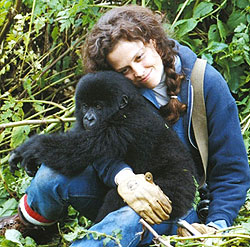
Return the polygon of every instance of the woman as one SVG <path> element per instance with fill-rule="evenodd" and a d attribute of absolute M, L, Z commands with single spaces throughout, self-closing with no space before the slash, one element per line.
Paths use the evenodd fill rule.
<path fill-rule="evenodd" d="M 92 72 L 100 70 L 114 70 L 124 74 L 141 90 L 142 95 L 154 105 L 194 155 L 198 154 L 191 124 L 192 106 L 192 88 L 190 77 L 194 63 L 197 57 L 190 49 L 173 40 L 168 39 L 157 17 L 148 9 L 137 6 L 127 6 L 110 10 L 100 19 L 88 36 L 83 54 L 85 72 Z M 205 224 L 201 224 L 196 212 L 192 210 L 182 218 L 191 223 L 196 223 L 192 226 L 202 233 L 210 233 L 218 229 L 232 225 L 233 221 L 244 202 L 249 185 L 249 166 L 238 119 L 237 107 L 224 79 L 212 66 L 207 65 L 204 80 L 204 90 L 208 124 L 209 163 L 207 173 L 207 181 L 211 200 Z M 93 218 L 101 204 L 102 199 L 105 193 L 104 184 L 108 186 L 121 186 L 124 181 L 136 176 L 127 164 L 119 163 L 117 164 L 94 164 L 77 177 L 69 179 L 55 173 L 45 166 L 41 167 L 32 182 L 19 206 L 20 211 L 18 219 L 27 225 L 48 225 L 52 224 L 66 214 L 67 205 L 71 204 L 83 214 L 89 218 Z M 152 241 L 152 235 L 143 229 L 139 222 L 140 216 L 128 206 L 127 206 L 106 216 L 103 221 L 91 227 L 90 230 L 101 232 L 111 235 L 113 230 L 121 230 L 122 237 L 121 246 L 142 246 Z M 166 215 L 152 227 L 160 234 L 176 234 L 177 227 L 175 222 L 167 220 L 170 215 Z M 72 247 L 85 246 L 103 246 L 102 240 L 84 239 L 73 242 Z M 201 162 L 197 160 L 197 167 L 201 179 L 203 173 Z M 157 210 L 151 205 L 151 214 L 157 214 Z M 188 234 L 183 229 L 179 229 L 179 234 L 184 235 Z M 114 242 L 110 241 L 106 246 L 115 246 Z M 3 226 L 7 219 L 1 221 Z"/>

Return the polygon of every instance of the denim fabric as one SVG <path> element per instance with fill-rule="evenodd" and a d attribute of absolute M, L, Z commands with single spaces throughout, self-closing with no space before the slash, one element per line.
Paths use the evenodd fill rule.
<path fill-rule="evenodd" d="M 114 212 L 113 212 L 108 215 L 99 223 L 90 228 L 89 230 L 94 231 L 105 233 L 112 236 L 112 230 L 120 230 L 122 235 L 121 246 L 126 247 L 131 247 L 148 246 L 152 241 L 153 237 L 152 233 L 147 230 L 143 230 L 141 223 L 139 223 L 140 218 L 130 207 L 126 206 Z M 177 228 L 176 221 L 172 221 L 168 220 L 170 221 L 165 221 L 158 225 L 152 226 L 157 233 L 161 235 L 172 235 L 176 234 Z M 84 246 L 93 247 L 103 247 L 103 240 L 96 241 L 92 238 L 88 239 L 84 238 L 74 242 L 70 247 L 80 247 Z M 190 223 L 199 222 L 199 220 L 195 210 L 192 209 L 183 218 Z M 109 247 L 113 247 L 117 246 L 114 241 L 110 241 L 106 246 Z"/>
<path fill-rule="evenodd" d="M 63 218 L 67 213 L 68 206 L 71 205 L 83 215 L 91 219 L 94 219 L 105 195 L 107 187 L 100 181 L 95 170 L 92 166 L 87 167 L 82 173 L 74 177 L 66 177 L 53 171 L 53 170 L 42 164 L 26 192 L 28 196 L 27 199 L 28 204 L 32 209 L 45 218 L 51 220 L 57 220 Z"/>
<path fill-rule="evenodd" d="M 27 200 L 29 206 L 35 211 L 44 217 L 50 220 L 58 220 L 63 218 L 67 213 L 67 208 L 70 204 L 83 215 L 91 219 L 93 219 L 102 203 L 102 199 L 105 195 L 106 189 L 103 183 L 100 182 L 95 170 L 92 166 L 88 167 L 85 171 L 75 177 L 69 178 L 59 174 L 44 165 L 43 164 L 32 181 L 30 186 L 27 190 L 28 199 Z M 152 240 L 152 234 L 146 231 L 143 234 L 143 238 L 141 239 L 143 230 L 142 226 L 139 222 L 140 218 L 130 207 L 126 206 L 118 210 L 109 214 L 100 222 L 91 227 L 89 230 L 111 235 L 114 230 L 120 230 L 122 235 L 121 246 L 131 247 L 142 246 L 146 244 L 150 244 Z M 176 234 L 176 222 L 166 221 L 159 225 L 154 225 L 153 228 L 160 234 Z M 90 237 L 78 240 L 72 243 L 71 247 L 78 247 L 83 246 L 94 247 L 103 246 L 103 239 L 97 241 Z M 198 222 L 197 214 L 193 209 L 184 217 L 189 223 Z M 105 246 L 110 247 L 117 246 L 114 241 L 111 241 Z"/>

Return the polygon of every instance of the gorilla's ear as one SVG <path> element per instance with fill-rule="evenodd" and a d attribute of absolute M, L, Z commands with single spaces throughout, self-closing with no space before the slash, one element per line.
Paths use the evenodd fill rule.
<path fill-rule="evenodd" d="M 120 103 L 119 108 L 121 109 L 125 108 L 128 103 L 128 96 L 127 95 L 123 95 Z"/>

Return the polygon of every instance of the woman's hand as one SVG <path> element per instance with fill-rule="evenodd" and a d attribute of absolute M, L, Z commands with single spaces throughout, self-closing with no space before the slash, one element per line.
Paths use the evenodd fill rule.
<path fill-rule="evenodd" d="M 214 234 L 216 233 L 216 229 L 212 227 L 202 224 L 197 223 L 194 223 L 190 225 L 196 229 L 196 230 L 202 234 Z M 189 231 L 182 227 L 179 227 L 177 231 L 178 236 L 183 237 L 185 237 L 192 236 L 192 235 Z"/>
<path fill-rule="evenodd" d="M 145 175 L 141 174 L 136 175 L 132 174 L 128 177 L 121 181 L 118 185 L 118 193 L 131 208 L 137 213 L 146 221 L 151 225 L 155 224 L 159 224 L 163 221 L 169 219 L 172 209 L 171 202 L 167 196 L 163 192 L 160 187 L 154 184 L 152 174 L 148 172 Z"/>

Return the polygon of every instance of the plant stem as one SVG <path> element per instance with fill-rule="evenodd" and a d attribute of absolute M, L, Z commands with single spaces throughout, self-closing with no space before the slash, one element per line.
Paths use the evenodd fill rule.
<path fill-rule="evenodd" d="M 30 39 L 30 35 L 32 30 L 32 26 L 34 14 L 34 12 L 36 4 L 36 0 L 33 0 L 33 3 L 31 17 L 29 27 L 27 41 L 26 39 L 25 46 L 25 51 L 23 57 L 23 59 L 20 71 L 20 76 L 22 73 L 25 61 L 26 55 L 28 51 L 28 47 Z"/>
<path fill-rule="evenodd" d="M 58 119 L 51 119 L 33 120 L 27 120 L 14 122 L 2 124 L 0 124 L 0 129 L 4 129 L 12 127 L 14 127 L 26 125 L 38 125 L 54 123 L 67 122 L 75 122 L 75 118 L 59 118 L 58 116 Z"/>
<path fill-rule="evenodd" d="M 183 5 L 179 12 L 178 13 L 176 17 L 171 26 L 171 28 L 172 30 L 175 24 L 178 20 L 180 16 L 184 10 L 189 1 L 190 0 L 186 0 Z"/>

